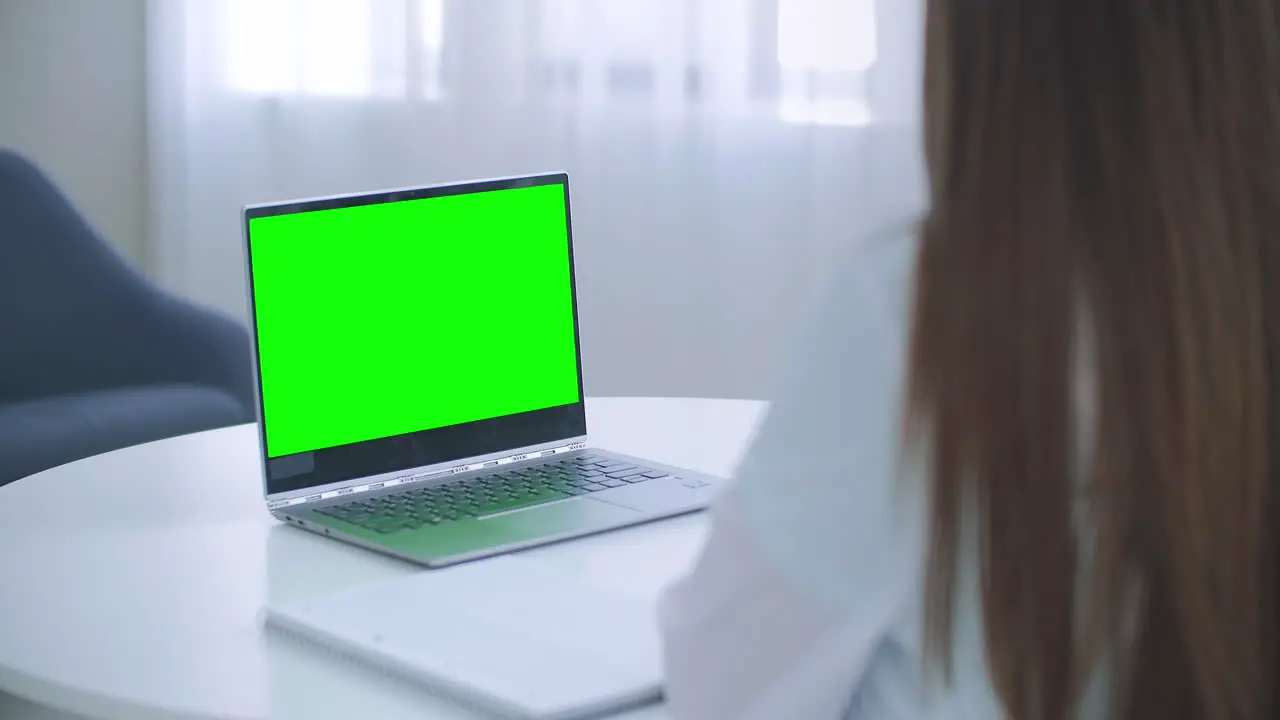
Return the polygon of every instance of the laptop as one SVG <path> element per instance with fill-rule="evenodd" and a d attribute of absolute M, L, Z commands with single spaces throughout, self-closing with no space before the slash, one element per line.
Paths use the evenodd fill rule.
<path fill-rule="evenodd" d="M 471 182 L 251 206 L 244 210 L 248 285 L 257 385 L 257 408 L 266 504 L 273 516 L 296 527 L 430 567 L 440 567 L 705 509 L 719 481 L 716 477 L 592 446 L 585 411 L 568 178 L 562 173 Z"/>

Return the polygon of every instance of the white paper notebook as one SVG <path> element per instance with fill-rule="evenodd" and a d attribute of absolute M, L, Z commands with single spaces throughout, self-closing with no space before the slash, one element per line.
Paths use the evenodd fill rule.
<path fill-rule="evenodd" d="M 371 583 L 312 600 L 266 608 L 267 624 L 418 682 L 433 690 L 503 717 L 548 720 L 592 718 L 661 699 L 661 659 L 655 603 L 608 589 L 519 556 L 503 556 L 468 564 Z"/>

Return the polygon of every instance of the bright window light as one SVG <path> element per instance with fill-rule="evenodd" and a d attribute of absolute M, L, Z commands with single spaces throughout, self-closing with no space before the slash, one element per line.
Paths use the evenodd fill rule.
<path fill-rule="evenodd" d="M 779 107 L 780 116 L 786 123 L 863 126 L 871 120 L 865 94 L 865 73 L 875 62 L 877 57 L 875 0 L 779 0 L 777 42 L 781 85 Z"/>
<path fill-rule="evenodd" d="M 421 85 L 420 90 L 422 98 L 428 100 L 439 100 L 444 96 L 442 62 L 442 53 L 444 42 L 444 0 L 416 0 L 419 14 L 419 36 L 421 54 L 420 59 Z"/>
<path fill-rule="evenodd" d="M 285 0 L 227 0 L 223 6 L 221 40 L 228 85 L 234 90 L 258 94 L 296 92 L 298 88 L 297 63 L 299 47 L 292 16 L 296 3 Z"/>
<path fill-rule="evenodd" d="M 439 97 L 439 58 L 444 41 L 444 0 L 219 0 L 224 67 L 227 86 L 233 91 L 256 95 L 355 98 L 378 96 L 403 96 L 407 90 L 409 51 L 411 45 L 424 64 L 424 96 Z"/>
<path fill-rule="evenodd" d="M 421 38 L 424 50 L 437 53 L 443 48 L 444 16 L 444 0 L 419 0 L 421 16 Z"/>
<path fill-rule="evenodd" d="M 779 0 L 778 13 L 778 59 L 782 68 L 790 70 L 863 72 L 873 64 L 877 55 L 876 36 L 875 0 Z"/>
<path fill-rule="evenodd" d="M 294 0 L 298 3 L 301 37 L 299 60 L 302 93 L 311 95 L 357 97 L 371 94 L 373 85 L 371 8 L 369 2 L 353 2 L 349 0 Z"/>
<path fill-rule="evenodd" d="M 229 85 L 234 89 L 257 94 L 298 94 L 335 97 L 357 97 L 371 94 L 373 87 L 371 7 L 368 0 L 227 0 L 225 44 Z"/>

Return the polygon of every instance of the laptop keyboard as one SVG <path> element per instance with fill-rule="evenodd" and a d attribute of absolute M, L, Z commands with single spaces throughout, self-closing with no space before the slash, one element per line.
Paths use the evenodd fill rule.
<path fill-rule="evenodd" d="M 667 472 L 596 455 L 580 455 L 547 464 L 523 467 L 499 473 L 404 490 L 367 499 L 354 499 L 344 504 L 322 508 L 315 512 L 382 534 L 389 534 L 471 518 L 485 516 L 669 476 Z"/>

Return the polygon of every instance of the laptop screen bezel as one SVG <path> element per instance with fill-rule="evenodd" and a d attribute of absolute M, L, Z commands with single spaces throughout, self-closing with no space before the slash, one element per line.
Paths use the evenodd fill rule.
<path fill-rule="evenodd" d="M 482 180 L 256 205 L 243 209 L 243 229 L 249 323 L 251 332 L 256 412 L 265 493 L 268 499 L 325 488 L 334 489 L 369 478 L 585 437 L 586 416 L 568 173 L 560 172 L 518 177 Z M 578 394 L 577 403 L 338 446 L 292 456 L 270 458 L 261 383 L 258 328 L 255 301 L 251 221 L 265 217 L 503 190 L 534 187 L 559 184 L 563 189 Z"/>

